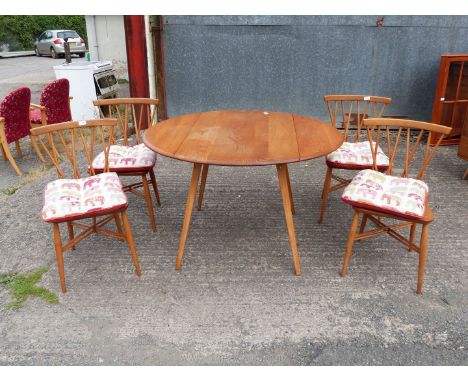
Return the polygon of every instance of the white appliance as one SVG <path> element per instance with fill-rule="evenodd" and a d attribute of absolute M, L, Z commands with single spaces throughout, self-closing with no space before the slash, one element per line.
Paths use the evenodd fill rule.
<path fill-rule="evenodd" d="M 68 78 L 70 85 L 70 94 L 73 98 L 71 101 L 71 111 L 73 120 L 80 120 L 95 119 L 100 117 L 98 109 L 93 105 L 93 101 L 99 98 L 115 98 L 119 87 L 113 68 L 111 61 L 78 61 L 80 62 L 65 63 L 54 67 L 56 79 L 63 78 Z"/>

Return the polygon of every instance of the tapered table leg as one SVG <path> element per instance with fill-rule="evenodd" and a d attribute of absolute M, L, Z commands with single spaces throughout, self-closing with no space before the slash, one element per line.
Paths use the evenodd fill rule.
<path fill-rule="evenodd" d="M 283 164 L 279 164 L 277 167 L 278 176 L 280 189 L 282 197 L 283 205 L 285 216 L 293 257 L 293 261 L 295 273 L 298 277 L 301 273 L 300 261 L 296 241 L 291 204 L 291 197 L 288 184 L 288 176 L 287 165 Z"/>
<path fill-rule="evenodd" d="M 197 209 L 200 210 L 201 210 L 202 203 L 203 199 L 206 182 L 209 165 L 208 164 L 204 164 L 203 166 L 202 173 L 201 183 L 199 191 L 199 195 Z"/>
<path fill-rule="evenodd" d="M 179 246 L 177 259 L 176 264 L 176 270 L 179 270 L 181 266 L 184 250 L 188 232 L 190 221 L 194 203 L 197 190 L 198 182 L 200 175 L 202 165 L 195 162 L 192 174 L 186 206 L 184 220 L 181 235 Z"/>
<path fill-rule="evenodd" d="M 290 198 L 291 211 L 294 216 L 295 213 L 294 201 L 293 199 L 292 190 L 290 181 L 289 172 L 287 164 L 284 164 L 286 170 L 288 185 L 289 198 Z"/>

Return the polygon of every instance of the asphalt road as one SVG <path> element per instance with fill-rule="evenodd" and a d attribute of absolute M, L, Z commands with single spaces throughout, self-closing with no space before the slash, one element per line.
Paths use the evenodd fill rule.
<path fill-rule="evenodd" d="M 27 56 L 29 57 L 21 57 L 0 59 L 0 99 L 16 88 L 25 86 L 30 88 L 32 92 L 32 103 L 38 103 L 40 94 L 44 86 L 49 82 L 55 80 L 55 76 L 53 66 L 62 64 L 65 61 L 64 58 L 54 59 L 46 57 Z M 83 61 L 83 58 L 73 56 L 72 61 Z"/>

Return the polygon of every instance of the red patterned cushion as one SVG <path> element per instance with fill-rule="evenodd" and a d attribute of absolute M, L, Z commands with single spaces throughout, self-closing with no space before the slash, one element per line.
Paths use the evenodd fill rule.
<path fill-rule="evenodd" d="M 126 207 L 128 202 L 125 194 L 122 190 L 122 186 L 117 173 L 102 173 L 102 174 L 80 179 L 58 179 L 47 184 L 44 193 L 44 205 L 41 212 L 42 218 L 45 222 L 56 223 L 112 213 Z"/>
<path fill-rule="evenodd" d="M 69 102 L 69 81 L 63 78 L 52 82 L 45 87 L 40 96 L 40 104 L 46 108 L 46 114 L 47 124 L 51 124 L 71 121 L 72 119 Z"/>
<path fill-rule="evenodd" d="M 30 134 L 30 107 L 31 93 L 29 88 L 24 87 L 15 90 L 8 94 L 3 100 L 0 105 L 0 116 L 4 118 L 4 126 L 6 138 L 8 143 L 16 141 Z"/>
<path fill-rule="evenodd" d="M 373 163 L 372 153 L 369 140 L 362 142 L 344 142 L 342 146 L 335 151 L 327 155 L 326 158 L 327 163 L 330 167 L 350 169 L 361 169 L 372 168 Z M 376 157 L 377 167 L 382 170 L 389 168 L 389 159 L 381 149 L 380 147 L 377 147 L 377 152 Z M 373 146 L 375 147 L 375 142 L 373 142 Z"/>
<path fill-rule="evenodd" d="M 109 170 L 118 172 L 133 171 L 144 171 L 153 168 L 156 162 L 157 155 L 143 144 L 140 144 L 132 147 L 116 145 L 112 145 L 110 148 L 109 157 Z M 93 160 L 93 168 L 98 171 L 104 169 L 105 165 L 105 156 L 103 151 Z"/>
<path fill-rule="evenodd" d="M 410 178 L 404 178 L 386 175 L 374 170 L 362 170 L 354 177 L 352 181 L 344 190 L 342 197 L 343 201 L 354 206 L 389 213 L 400 216 L 414 218 L 420 218 L 424 216 L 426 209 L 429 188 L 423 181 Z"/>
<path fill-rule="evenodd" d="M 42 124 L 42 120 L 41 111 L 38 109 L 32 109 L 30 113 L 30 119 L 31 123 L 38 124 Z"/>

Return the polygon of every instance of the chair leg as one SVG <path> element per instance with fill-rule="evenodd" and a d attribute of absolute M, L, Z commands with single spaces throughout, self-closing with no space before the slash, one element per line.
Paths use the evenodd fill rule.
<path fill-rule="evenodd" d="M 20 144 L 20 141 L 19 140 L 15 141 L 15 143 L 16 151 L 19 157 L 22 157 L 23 156 Z"/>
<path fill-rule="evenodd" d="M 423 280 L 425 268 L 426 258 L 427 245 L 428 239 L 428 231 L 429 225 L 425 223 L 422 227 L 419 258 L 418 273 L 418 278 L 416 294 L 421 294 L 422 292 Z"/>
<path fill-rule="evenodd" d="M 6 140 L 2 140 L 2 148 L 4 153 L 6 157 L 9 161 L 16 173 L 20 176 L 22 176 L 23 175 L 21 171 L 17 165 L 12 155 L 8 145 L 6 142 Z"/>
<path fill-rule="evenodd" d="M 152 185 L 154 190 L 155 195 L 158 206 L 161 206 L 161 204 L 158 189 L 155 177 L 154 171 L 152 168 L 149 172 L 151 180 Z"/>
<path fill-rule="evenodd" d="M 135 274 L 136 272 L 137 276 L 141 276 L 141 273 L 138 258 L 136 252 L 135 245 L 133 239 L 131 228 L 127 217 L 125 209 L 121 214 L 122 215 L 122 219 L 124 226 L 126 239 L 129 247 L 135 269 Z"/>
<path fill-rule="evenodd" d="M 45 160 L 43 156 L 37 143 L 37 137 L 30 135 L 30 137 L 31 143 L 39 158 L 42 162 L 45 162 Z"/>
<path fill-rule="evenodd" d="M 63 255 L 62 244 L 61 240 L 59 227 L 58 223 L 53 223 L 54 240 L 56 256 L 56 257 L 58 269 L 60 280 L 61 289 L 64 294 L 67 290 L 66 287 L 64 269 Z"/>
<path fill-rule="evenodd" d="M 412 243 L 414 242 L 414 238 L 416 230 L 416 223 L 413 223 L 410 228 L 410 231 L 409 242 Z M 408 252 L 411 252 L 411 245 L 409 245 L 408 248 Z"/>
<path fill-rule="evenodd" d="M 197 207 L 198 210 L 202 210 L 201 209 L 205 188 L 208 171 L 209 165 L 207 164 L 203 164 L 201 180 L 201 184 L 200 185 L 198 202 Z"/>
<path fill-rule="evenodd" d="M 152 204 L 151 195 L 146 175 L 142 175 L 142 181 L 144 189 L 145 197 L 149 214 L 150 216 L 151 225 L 154 232 L 157 230 L 155 219 L 153 206 Z"/>
<path fill-rule="evenodd" d="M 73 226 L 71 222 L 67 222 L 67 224 L 69 239 L 70 241 L 74 239 L 74 231 Z M 71 250 L 75 250 L 77 248 L 74 246 L 72 246 Z"/>
<path fill-rule="evenodd" d="M 323 221 L 323 219 L 327 203 L 328 195 L 331 183 L 332 177 L 332 168 L 328 167 L 327 166 L 327 171 L 326 176 L 324 182 L 322 193 L 322 200 L 320 212 L 319 223 L 320 225 Z"/>
<path fill-rule="evenodd" d="M 468 176 L 468 169 L 466 169 L 463 176 L 463 179 L 466 179 Z"/>
<path fill-rule="evenodd" d="M 1 150 L 3 158 L 3 160 L 7 160 L 6 154 L 4 149 L 3 146 L 4 145 L 0 145 Z"/>
<path fill-rule="evenodd" d="M 359 219 L 359 212 L 355 211 L 354 214 L 349 233 L 348 238 L 345 255 L 340 275 L 343 277 L 347 275 L 347 269 L 349 262 L 351 254 L 357 227 Z"/>
<path fill-rule="evenodd" d="M 115 221 L 117 230 L 118 234 L 125 237 L 125 235 L 122 229 L 121 221 L 118 213 L 115 213 L 114 216 Z M 125 239 L 119 239 L 122 241 Z"/>
<path fill-rule="evenodd" d="M 363 233 L 365 229 L 368 218 L 368 215 L 367 214 L 363 214 L 359 231 L 359 233 Z"/>

